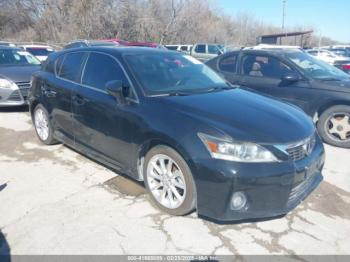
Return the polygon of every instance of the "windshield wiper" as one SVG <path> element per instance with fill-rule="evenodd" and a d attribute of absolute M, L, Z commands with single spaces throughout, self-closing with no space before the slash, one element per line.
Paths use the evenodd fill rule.
<path fill-rule="evenodd" d="M 190 95 L 190 93 L 175 91 L 174 92 L 170 92 L 166 95 L 171 96 L 185 96 Z"/>
<path fill-rule="evenodd" d="M 212 87 L 206 90 L 208 92 L 212 92 L 224 90 L 229 90 L 237 88 L 231 85 L 227 85 L 229 86 L 218 86 Z"/>
<path fill-rule="evenodd" d="M 343 81 L 340 79 L 329 77 L 330 78 L 324 78 L 318 80 L 325 81 Z"/>

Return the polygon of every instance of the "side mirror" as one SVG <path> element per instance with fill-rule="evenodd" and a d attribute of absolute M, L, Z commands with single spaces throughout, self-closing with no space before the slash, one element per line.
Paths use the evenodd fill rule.
<path fill-rule="evenodd" d="M 122 84 L 124 83 L 120 80 L 113 80 L 106 83 L 105 87 L 108 93 L 116 98 L 117 102 L 121 104 L 125 103 L 125 99 L 129 94 L 129 87 Z"/>
<path fill-rule="evenodd" d="M 298 82 L 300 79 L 299 75 L 293 72 L 289 72 L 291 73 L 288 73 L 283 76 L 281 77 L 283 78 L 281 78 L 283 82 L 287 83 L 291 83 Z"/>

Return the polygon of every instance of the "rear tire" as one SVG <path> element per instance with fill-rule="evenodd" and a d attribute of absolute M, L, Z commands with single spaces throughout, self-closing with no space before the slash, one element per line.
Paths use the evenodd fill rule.
<path fill-rule="evenodd" d="M 317 124 L 317 129 L 320 135 L 325 142 L 331 145 L 338 146 L 336 147 L 350 148 L 350 106 L 342 105 L 337 105 L 339 106 L 334 106 L 328 109 L 322 113 Z"/>
<path fill-rule="evenodd" d="M 47 145 L 51 145 L 59 143 L 58 142 L 53 136 L 54 131 L 51 124 L 49 114 L 45 108 L 40 104 L 38 104 L 35 108 L 33 112 L 33 121 L 37 136 L 41 142 Z"/>
<path fill-rule="evenodd" d="M 180 216 L 188 214 L 195 209 L 196 203 L 196 193 L 195 184 L 190 170 L 185 160 L 173 149 L 167 146 L 160 145 L 153 148 L 146 155 L 143 169 L 145 181 L 145 185 L 154 204 L 160 209 L 172 215 Z"/>

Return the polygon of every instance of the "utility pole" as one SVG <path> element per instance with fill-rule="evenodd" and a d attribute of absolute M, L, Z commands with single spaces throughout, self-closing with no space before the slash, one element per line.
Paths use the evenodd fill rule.
<path fill-rule="evenodd" d="M 286 10 L 286 1 L 288 0 L 282 0 L 283 7 L 282 20 L 282 32 L 284 32 L 285 26 Z"/>
<path fill-rule="evenodd" d="M 283 4 L 282 13 L 282 33 L 286 32 L 285 31 L 285 25 L 286 9 L 286 0 L 282 0 L 282 6 Z M 280 37 L 280 45 L 282 45 L 282 37 Z"/>

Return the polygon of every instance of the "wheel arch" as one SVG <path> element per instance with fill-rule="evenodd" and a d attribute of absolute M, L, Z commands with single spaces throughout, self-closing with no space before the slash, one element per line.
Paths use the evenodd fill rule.
<path fill-rule="evenodd" d="M 314 113 L 317 119 L 316 123 L 317 122 L 319 118 L 322 114 L 323 113 L 330 108 L 336 106 L 342 106 L 342 105 L 346 106 L 350 106 L 350 101 L 348 100 L 342 100 L 338 99 L 340 100 L 332 100 L 322 104 L 322 105 L 318 107 L 317 111 Z"/>
<path fill-rule="evenodd" d="M 154 137 L 148 139 L 142 143 L 139 147 L 137 158 L 137 164 L 138 180 L 143 181 L 144 179 L 143 171 L 144 159 L 147 153 L 153 148 L 160 145 L 168 146 L 170 148 L 174 150 L 185 160 L 189 167 L 193 175 L 194 169 L 194 165 L 185 149 L 178 143 L 174 140 L 167 137 Z"/>

